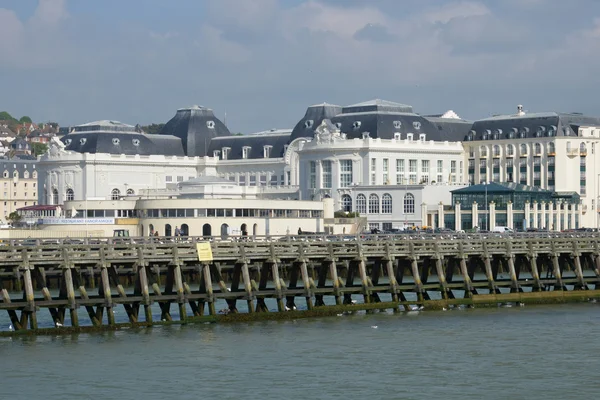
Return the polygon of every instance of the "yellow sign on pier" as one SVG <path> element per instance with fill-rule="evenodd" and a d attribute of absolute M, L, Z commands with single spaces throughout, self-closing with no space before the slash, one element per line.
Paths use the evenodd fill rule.
<path fill-rule="evenodd" d="M 213 261 L 213 258 L 211 246 L 210 242 L 201 242 L 196 244 L 198 256 L 199 261 L 209 261 L 207 262 Z"/>

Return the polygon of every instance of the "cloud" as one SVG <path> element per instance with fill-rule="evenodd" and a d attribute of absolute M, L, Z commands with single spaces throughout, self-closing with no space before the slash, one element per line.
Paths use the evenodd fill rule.
<path fill-rule="evenodd" d="M 394 40 L 395 36 L 389 33 L 388 29 L 382 25 L 369 23 L 355 33 L 353 37 L 357 40 L 363 40 L 375 42 L 391 42 Z"/>

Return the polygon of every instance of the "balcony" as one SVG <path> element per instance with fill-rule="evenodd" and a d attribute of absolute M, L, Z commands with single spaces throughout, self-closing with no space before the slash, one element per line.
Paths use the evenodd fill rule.
<path fill-rule="evenodd" d="M 576 156 L 580 154 L 579 149 L 567 149 L 567 151 L 566 152 L 568 157 L 572 157 L 571 158 Z"/>

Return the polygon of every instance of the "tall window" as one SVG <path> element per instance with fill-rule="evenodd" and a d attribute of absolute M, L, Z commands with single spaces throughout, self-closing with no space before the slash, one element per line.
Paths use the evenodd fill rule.
<path fill-rule="evenodd" d="M 376 158 L 371 158 L 371 185 L 376 185 L 376 177 L 377 171 L 376 162 Z"/>
<path fill-rule="evenodd" d="M 555 152 L 555 146 L 554 142 L 550 142 L 549 144 L 548 142 L 548 153 L 551 153 L 553 156 Z"/>
<path fill-rule="evenodd" d="M 322 161 L 322 176 L 323 188 L 331 188 L 332 186 L 332 162 L 328 160 L 324 160 L 326 161 Z"/>
<path fill-rule="evenodd" d="M 481 146 L 480 149 L 480 156 L 483 157 L 487 157 L 487 147 L 485 146 Z"/>
<path fill-rule="evenodd" d="M 362 194 L 358 194 L 356 200 L 356 211 L 360 214 L 366 214 L 366 196 Z"/>
<path fill-rule="evenodd" d="M 443 181 L 443 160 L 437 160 L 437 181 L 438 183 L 442 183 Z"/>
<path fill-rule="evenodd" d="M 384 160 L 383 158 L 383 184 L 389 184 L 389 159 L 385 158 Z"/>
<path fill-rule="evenodd" d="M 340 160 L 340 187 L 347 187 L 351 186 L 352 182 L 352 173 L 353 175 L 352 166 L 352 160 Z"/>
<path fill-rule="evenodd" d="M 351 212 L 352 210 L 352 199 L 350 195 L 346 194 L 345 194 L 341 196 L 342 210 L 346 212 Z"/>
<path fill-rule="evenodd" d="M 410 193 L 409 193 L 404 196 L 404 213 L 407 214 L 414 214 L 415 212 L 415 203 L 414 196 Z"/>
<path fill-rule="evenodd" d="M 316 188 L 316 162 L 314 161 L 310 161 L 309 166 L 309 180 L 310 178 L 309 188 L 313 189 Z"/>
<path fill-rule="evenodd" d="M 111 199 L 114 200 L 119 200 L 120 194 L 120 190 L 116 188 L 114 188 L 111 192 Z"/>
<path fill-rule="evenodd" d="M 375 194 L 370 194 L 369 199 L 369 213 L 372 214 L 378 214 L 379 212 L 379 197 Z"/>
<path fill-rule="evenodd" d="M 521 144 L 520 149 L 520 153 L 523 157 L 523 155 L 527 155 L 527 148 L 526 144 Z"/>
<path fill-rule="evenodd" d="M 508 144 L 510 145 L 507 145 L 507 156 L 513 156 L 514 154 L 514 146 L 512 144 Z"/>
<path fill-rule="evenodd" d="M 67 201 L 71 201 L 74 200 L 74 193 L 73 189 L 68 188 L 66 192 L 66 199 Z"/>
<path fill-rule="evenodd" d="M 541 144 L 537 143 L 535 143 L 534 147 L 534 151 L 536 155 L 540 155 L 541 153 Z"/>
<path fill-rule="evenodd" d="M 498 145 L 494 145 L 493 148 L 493 156 L 495 157 L 499 157 L 500 155 L 500 146 Z"/>
<path fill-rule="evenodd" d="M 52 204 L 54 205 L 58 205 L 59 203 L 59 196 L 58 191 L 56 188 L 52 190 Z"/>
<path fill-rule="evenodd" d="M 429 160 L 422 160 L 421 175 L 421 183 L 429 183 Z"/>
<path fill-rule="evenodd" d="M 451 183 L 456 183 L 456 167 L 457 165 L 455 160 L 452 160 L 451 163 L 451 174 L 450 179 Z"/>
<path fill-rule="evenodd" d="M 396 184 L 399 185 L 404 184 L 405 164 L 405 160 L 403 159 L 397 159 L 396 162 L 396 175 L 397 173 L 396 180 Z"/>
<path fill-rule="evenodd" d="M 409 180 L 410 184 L 416 184 L 417 178 L 417 160 L 409 160 Z"/>
<path fill-rule="evenodd" d="M 383 215 L 384 214 L 391 214 L 392 212 L 392 198 L 390 194 L 386 193 L 382 196 L 382 206 L 381 206 Z"/>

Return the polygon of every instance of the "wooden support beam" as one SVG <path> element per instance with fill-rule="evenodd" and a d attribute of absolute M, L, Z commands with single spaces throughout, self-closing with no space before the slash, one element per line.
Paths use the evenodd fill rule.
<path fill-rule="evenodd" d="M 279 267 L 278 263 L 274 261 L 271 265 L 272 274 L 275 290 L 275 294 L 277 302 L 278 311 L 281 312 L 285 311 L 285 306 L 283 301 L 284 295 L 283 297 L 283 292 L 286 288 L 282 285 L 282 281 L 279 274 Z"/>
<path fill-rule="evenodd" d="M 215 302 L 212 285 L 212 280 L 210 268 L 210 264 L 203 264 L 203 270 L 205 290 L 207 295 L 207 301 L 209 309 L 209 315 L 215 315 L 216 313 L 215 306 Z"/>

